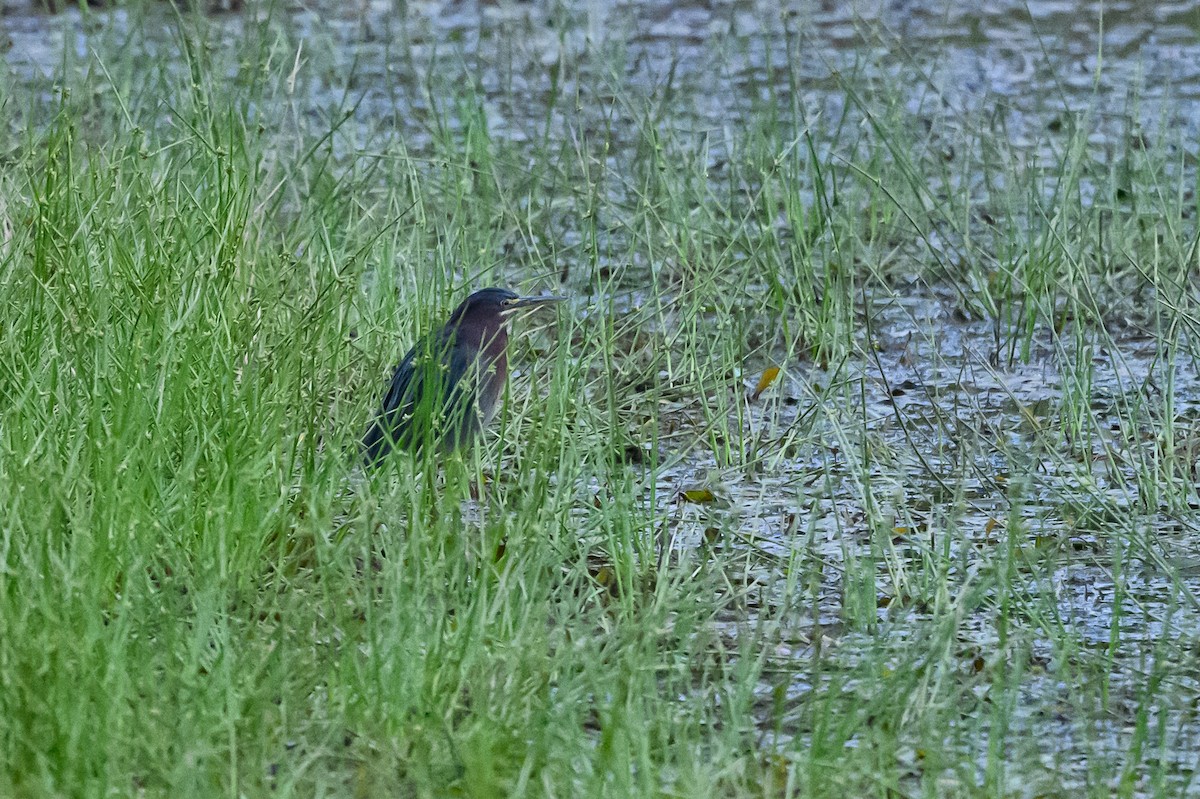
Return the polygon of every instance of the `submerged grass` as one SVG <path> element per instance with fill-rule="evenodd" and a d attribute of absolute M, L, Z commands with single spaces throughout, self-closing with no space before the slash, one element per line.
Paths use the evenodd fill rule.
<path fill-rule="evenodd" d="M 162 18 L 145 8 L 144 18 L 175 29 L 164 43 L 138 25 L 98 27 L 82 62 L 67 53 L 49 85 L 7 78 L 4 124 L 17 134 L 3 163 L 0 387 L 0 792 L 5 795 L 830 796 L 1184 795 L 1194 789 L 1196 642 L 1195 396 L 1179 387 L 1193 374 L 1194 171 L 1175 141 L 1124 137 L 1111 158 L 1088 148 L 1089 119 L 1043 143 L 1053 159 L 1026 160 L 990 119 L 965 114 L 935 136 L 897 102 L 899 87 L 843 73 L 841 119 L 811 113 L 797 101 L 796 78 L 755 86 L 734 127 L 691 133 L 686 75 L 638 89 L 563 59 L 527 138 L 492 129 L 493 98 L 458 63 L 430 60 L 413 144 L 361 110 L 365 97 L 315 91 L 338 67 L 272 15 L 230 37 L 204 19 Z M 534 291 L 560 283 L 576 297 L 569 313 L 521 322 L 506 408 L 475 453 L 445 465 L 399 458 L 376 476 L 356 472 L 354 447 L 392 364 L 472 286 L 507 284 Z M 556 110 L 616 92 L 559 136 Z M 780 383 L 753 402 L 747 392 L 769 365 L 785 367 Z"/>

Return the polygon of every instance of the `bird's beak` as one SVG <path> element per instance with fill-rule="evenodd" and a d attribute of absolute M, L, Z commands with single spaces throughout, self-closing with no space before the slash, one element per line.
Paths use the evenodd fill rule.
<path fill-rule="evenodd" d="M 563 302 L 569 298 L 561 296 L 543 296 L 541 297 L 518 297 L 509 301 L 503 312 L 507 315 L 530 309 L 538 308 L 543 306 Z"/>

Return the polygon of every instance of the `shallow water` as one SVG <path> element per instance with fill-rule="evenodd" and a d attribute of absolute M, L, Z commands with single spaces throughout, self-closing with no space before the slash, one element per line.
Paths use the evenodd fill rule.
<path fill-rule="evenodd" d="M 517 141 L 549 131 L 560 135 L 612 117 L 611 97 L 595 88 L 606 83 L 652 89 L 673 81 L 693 113 L 697 130 L 718 130 L 798 77 L 799 101 L 816 113 L 846 102 L 835 75 L 853 71 L 867 78 L 921 71 L 905 103 L 916 117 L 942 113 L 948 118 L 985 109 L 1003 116 L 1009 136 L 1035 144 L 1073 112 L 1117 111 L 1097 127 L 1095 144 L 1126 132 L 1131 99 L 1138 105 L 1137 131 L 1169 130 L 1194 140 L 1200 120 L 1200 6 L 1193 2 L 994 2 L 978 8 L 947 2 L 630 2 L 583 2 L 566 6 L 537 2 L 372 2 L 283 6 L 269 20 L 284 25 L 310 69 L 301 70 L 294 88 L 298 100 L 320 110 L 349 92 L 361 102 L 356 111 L 359 121 L 384 120 L 418 152 L 431 102 L 426 79 L 433 65 L 471 77 L 487 96 L 489 129 L 495 135 Z M 24 78 L 50 77 L 61 64 L 64 46 L 81 60 L 90 57 L 87 34 L 101 28 L 127 32 L 131 25 L 125 10 L 82 13 L 73 7 L 51 17 L 37 12 L 34 4 L 9 3 L 0 19 L 8 44 L 6 68 Z M 245 30 L 264 23 L 266 10 L 213 16 L 233 47 Z M 164 8 L 160 26 L 149 25 L 147 41 L 171 53 L 173 16 Z M 547 105 L 560 97 L 577 98 L 577 103 Z"/>

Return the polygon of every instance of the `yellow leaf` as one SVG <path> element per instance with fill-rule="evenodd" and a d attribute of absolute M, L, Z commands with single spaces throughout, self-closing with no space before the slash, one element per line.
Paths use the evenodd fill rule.
<path fill-rule="evenodd" d="M 776 379 L 781 371 L 778 367 L 769 367 L 763 373 L 751 397 L 753 400 L 757 400 L 761 395 Z"/>

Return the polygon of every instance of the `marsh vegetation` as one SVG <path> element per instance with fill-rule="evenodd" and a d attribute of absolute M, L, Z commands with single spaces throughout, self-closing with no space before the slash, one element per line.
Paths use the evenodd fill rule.
<path fill-rule="evenodd" d="M 1032 39 L 988 36 L 983 22 L 909 9 L 895 24 L 856 13 L 756 6 L 378 3 L 323 9 L 269 3 L 231 15 L 177 14 L 159 5 L 3 17 L 11 47 L 2 80 L 0 170 L 0 794 L 8 796 L 1187 796 L 1197 791 L 1200 606 L 1200 394 L 1197 390 L 1196 84 L 1166 52 L 1196 55 L 1176 19 L 1159 20 L 1158 51 L 1131 21 L 1123 52 L 1096 8 L 1068 22 L 1021 16 Z M 377 476 L 358 473 L 353 451 L 394 362 L 475 286 L 572 295 L 561 311 L 517 325 L 508 391 L 493 427 L 464 459 L 395 458 Z"/>

